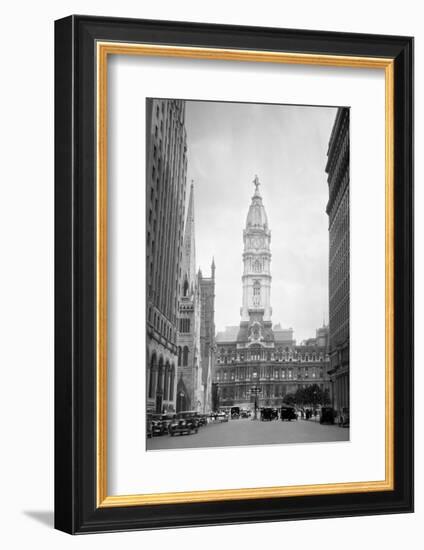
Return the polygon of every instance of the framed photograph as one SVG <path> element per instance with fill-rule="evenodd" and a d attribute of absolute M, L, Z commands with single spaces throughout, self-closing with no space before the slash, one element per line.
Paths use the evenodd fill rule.
<path fill-rule="evenodd" d="M 55 23 L 55 526 L 71 534 L 96 532 L 408 512 L 413 510 L 413 38 L 404 37 L 77 16 L 70 16 Z"/>

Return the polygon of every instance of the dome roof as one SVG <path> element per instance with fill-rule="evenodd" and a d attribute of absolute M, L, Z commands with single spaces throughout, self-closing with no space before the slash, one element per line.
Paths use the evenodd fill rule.
<path fill-rule="evenodd" d="M 246 221 L 246 228 L 261 228 L 268 229 L 268 221 L 264 206 L 263 207 L 262 198 L 259 192 L 259 187 L 260 183 L 256 175 L 254 182 L 256 187 L 248 213 Z"/>

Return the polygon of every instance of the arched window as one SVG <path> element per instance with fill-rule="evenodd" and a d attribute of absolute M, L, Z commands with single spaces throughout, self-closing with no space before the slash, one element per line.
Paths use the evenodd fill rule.
<path fill-rule="evenodd" d="M 164 385 L 164 392 L 163 399 L 168 401 L 169 385 L 170 367 L 168 361 L 165 366 Z"/>
<path fill-rule="evenodd" d="M 181 366 L 181 362 L 182 352 L 181 346 L 179 346 L 178 349 L 178 366 Z"/>
<path fill-rule="evenodd" d="M 253 263 L 253 271 L 257 273 L 260 273 L 262 270 L 262 265 L 261 261 L 257 259 Z"/>
<path fill-rule="evenodd" d="M 185 279 L 183 286 L 183 296 L 187 296 L 188 294 L 189 284 L 187 279 Z"/>
<path fill-rule="evenodd" d="M 188 358 L 189 350 L 187 346 L 184 346 L 183 351 L 183 366 L 188 366 Z"/>
<path fill-rule="evenodd" d="M 261 302 L 261 295 L 260 297 L 261 291 L 261 286 L 259 281 L 255 281 L 253 285 L 253 305 L 255 306 L 259 306 Z"/>
<path fill-rule="evenodd" d="M 149 369 L 148 392 L 148 396 L 149 398 L 153 398 L 154 385 L 155 365 L 156 361 L 156 356 L 154 353 L 153 355 L 150 362 Z"/>
<path fill-rule="evenodd" d="M 169 401 L 172 401 L 174 398 L 174 394 L 175 374 L 175 368 L 173 364 L 170 369 L 170 375 L 169 394 Z"/>
<path fill-rule="evenodd" d="M 160 357 L 158 366 L 157 381 L 157 393 L 161 392 L 163 389 L 163 372 L 164 370 L 163 359 L 164 358 Z"/>

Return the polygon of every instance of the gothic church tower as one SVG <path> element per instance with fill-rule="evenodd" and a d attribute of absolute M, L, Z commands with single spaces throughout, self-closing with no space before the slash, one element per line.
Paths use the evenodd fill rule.
<path fill-rule="evenodd" d="M 177 339 L 178 349 L 177 389 L 176 404 L 177 412 L 184 410 L 201 410 L 203 404 L 202 395 L 202 373 L 200 340 L 201 306 L 200 286 L 198 280 L 199 276 L 196 272 L 195 257 L 194 193 L 193 182 L 191 186 L 183 241 L 181 279 L 178 311 L 179 317 L 179 322 Z"/>

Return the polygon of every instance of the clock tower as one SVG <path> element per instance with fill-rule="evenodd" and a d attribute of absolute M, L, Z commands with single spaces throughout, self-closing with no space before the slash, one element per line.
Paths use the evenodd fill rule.
<path fill-rule="evenodd" d="M 254 178 L 255 191 L 252 197 L 246 221 L 246 226 L 243 232 L 244 249 L 243 256 L 242 294 L 241 325 L 248 325 L 249 339 L 260 340 L 263 329 L 269 327 L 265 325 L 271 325 L 271 317 L 272 311 L 270 303 L 271 275 L 270 271 L 271 255 L 270 248 L 271 234 L 268 224 L 268 220 L 259 190 L 260 183 L 258 177 Z"/>

